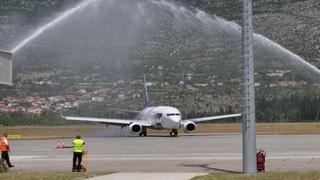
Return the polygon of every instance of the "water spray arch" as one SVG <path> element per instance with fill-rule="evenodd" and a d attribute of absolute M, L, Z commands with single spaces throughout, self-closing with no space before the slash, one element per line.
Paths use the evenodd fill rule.
<path fill-rule="evenodd" d="M 128 2 L 126 0 L 116 1 L 86 0 L 63 13 L 55 19 L 45 24 L 15 46 L 12 51 L 23 56 L 29 57 L 28 53 L 24 49 L 26 45 L 36 48 L 42 46 L 45 48 L 39 48 L 42 52 L 53 47 L 57 51 L 57 60 L 62 53 L 62 58 L 67 59 L 74 59 L 66 54 L 69 50 L 73 56 L 73 52 L 84 52 L 84 48 L 96 56 L 101 53 L 105 56 L 104 50 L 107 51 L 112 48 L 117 49 L 118 44 L 132 44 L 125 47 L 120 47 L 120 51 L 114 50 L 107 52 L 117 59 L 125 59 L 131 56 L 144 56 L 136 53 L 138 50 L 132 46 L 137 46 L 150 56 L 162 56 L 162 59 L 189 59 L 199 56 L 217 61 L 228 63 L 228 66 L 239 66 L 238 61 L 241 53 L 241 27 L 235 23 L 216 16 L 212 16 L 200 10 L 179 6 L 167 1 L 161 0 L 143 1 L 145 0 L 135 0 Z M 254 38 L 256 52 L 255 57 L 258 61 L 255 66 L 262 69 L 267 67 L 271 64 L 277 66 L 281 63 L 289 68 L 301 69 L 311 77 L 319 75 L 320 71 L 313 65 L 305 61 L 300 57 L 276 43 L 261 35 L 255 33 Z M 107 16 L 112 16 L 120 21 L 124 21 L 127 24 L 122 24 L 113 20 Z M 77 33 L 84 34 L 83 40 L 76 41 L 73 39 L 81 39 L 81 36 L 73 35 Z M 125 53 L 124 57 L 117 57 L 116 53 L 121 54 L 118 52 Z M 118 38 L 98 38 L 103 36 L 113 36 Z M 113 9 L 118 9 L 121 13 L 115 13 Z M 79 18 L 84 17 L 84 22 L 80 22 Z M 88 43 L 88 47 L 84 47 L 83 43 Z M 123 35 L 130 40 L 123 40 Z M 128 62 L 120 63 L 119 67 L 126 63 Z M 86 31 L 91 32 L 91 35 L 84 32 Z M 102 61 L 103 57 L 97 57 Z M 97 8 L 94 4 L 101 6 Z M 128 3 L 131 7 L 124 5 Z M 123 29 L 128 29 L 128 31 L 123 31 Z M 17 62 L 21 58 L 17 57 Z M 99 48 L 104 49 L 99 51 Z"/>

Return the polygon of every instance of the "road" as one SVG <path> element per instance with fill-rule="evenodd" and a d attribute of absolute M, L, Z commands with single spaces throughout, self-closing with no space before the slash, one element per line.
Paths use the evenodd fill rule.
<path fill-rule="evenodd" d="M 94 171 L 125 172 L 213 172 L 217 171 L 230 172 L 242 172 L 242 136 L 239 134 L 207 134 L 205 135 L 199 135 L 172 137 L 161 136 L 141 137 L 91 137 L 85 138 L 88 153 L 89 170 Z M 257 148 L 263 148 L 267 153 L 267 170 L 277 171 L 312 170 L 317 170 L 320 166 L 320 135 L 257 135 Z M 72 139 L 49 139 L 47 140 L 16 140 L 10 142 L 12 150 L 11 155 L 12 161 L 16 166 L 12 171 L 19 172 L 42 171 L 70 171 L 72 154 L 70 149 L 55 149 L 57 143 L 71 144 Z"/>

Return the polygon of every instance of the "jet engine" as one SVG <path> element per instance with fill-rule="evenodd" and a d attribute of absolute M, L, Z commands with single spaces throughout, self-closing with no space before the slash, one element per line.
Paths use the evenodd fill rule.
<path fill-rule="evenodd" d="M 135 123 L 131 123 L 129 126 L 130 132 L 133 134 L 137 134 L 141 133 L 142 129 L 142 126 L 139 124 Z"/>
<path fill-rule="evenodd" d="M 183 128 L 184 132 L 189 133 L 191 133 L 195 131 L 196 129 L 196 124 L 194 122 L 190 121 L 186 121 L 184 122 L 183 123 Z"/>

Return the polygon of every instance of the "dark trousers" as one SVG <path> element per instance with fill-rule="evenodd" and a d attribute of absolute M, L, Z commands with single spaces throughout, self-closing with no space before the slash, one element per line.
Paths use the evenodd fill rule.
<path fill-rule="evenodd" d="M 4 159 L 9 167 L 10 167 L 14 166 L 11 164 L 8 151 L 2 151 L 1 155 L 1 159 Z"/>
<path fill-rule="evenodd" d="M 78 170 L 76 171 L 80 171 L 81 167 L 82 157 L 82 152 L 74 152 L 73 155 L 73 171 Z"/>

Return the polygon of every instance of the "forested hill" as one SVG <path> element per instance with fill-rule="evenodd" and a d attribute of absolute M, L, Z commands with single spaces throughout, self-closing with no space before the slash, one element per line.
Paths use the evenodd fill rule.
<path fill-rule="evenodd" d="M 105 117 L 105 108 L 110 104 L 116 104 L 118 109 L 132 109 L 140 106 L 143 98 L 141 81 L 142 73 L 146 73 L 152 85 L 149 90 L 155 105 L 164 104 L 178 107 L 186 116 L 193 117 L 240 112 L 240 75 L 241 32 L 239 27 L 233 23 L 241 24 L 241 0 L 152 0 L 159 3 L 175 2 L 178 6 L 162 8 L 151 6 L 140 7 L 150 14 L 140 17 L 139 7 L 134 2 L 149 3 L 149 0 L 100 0 L 104 3 L 108 1 L 117 2 L 116 8 L 102 9 L 98 13 L 84 11 L 73 17 L 73 21 L 63 23 L 58 27 L 51 28 L 49 33 L 44 33 L 16 54 L 14 61 L 14 71 L 13 76 L 16 86 L 11 88 L 0 88 L 0 100 L 4 100 L 2 105 L 14 110 L 13 101 L 9 96 L 17 97 L 19 101 L 25 102 L 20 109 L 26 109 L 34 105 L 26 100 L 35 97 L 48 101 L 49 97 L 72 95 L 76 99 L 82 97 L 88 103 L 76 110 L 78 114 L 89 111 L 92 116 L 100 115 Z M 320 120 L 320 81 L 315 77 L 315 82 L 287 67 L 272 68 L 273 63 L 277 62 L 284 66 L 291 63 L 280 63 L 284 56 L 273 53 L 260 43 L 255 46 L 255 62 L 268 62 L 259 64 L 271 66 L 267 68 L 256 67 L 256 87 L 257 121 L 272 122 L 305 121 Z M 254 31 L 276 42 L 320 68 L 320 0 L 253 0 L 253 14 Z M 0 49 L 11 49 L 20 41 L 37 29 L 84 0 L 0 0 Z M 30 117 L 18 113 L 9 116 L 0 116 L 0 124 L 15 124 L 7 118 L 18 119 L 18 124 L 39 122 L 44 119 L 50 122 L 54 117 L 50 108 L 42 113 L 40 118 L 31 117 L 35 121 L 26 121 Z M 195 9 L 203 10 L 202 17 L 230 25 L 220 29 L 214 23 L 207 26 L 196 13 Z M 91 101 L 101 89 L 105 97 L 101 104 Z M 191 10 L 175 20 L 173 9 Z M 230 29 L 236 31 L 236 36 L 229 32 Z M 227 22 L 214 16 L 221 17 L 231 22 Z M 278 46 L 273 46 L 268 48 L 277 50 Z M 64 104 L 59 102 L 53 105 Z M 175 8 L 181 6 L 187 8 Z"/>
<path fill-rule="evenodd" d="M 292 51 L 301 56 L 308 61 L 320 67 L 320 0 L 253 0 L 253 15 L 254 31 L 263 35 L 277 42 Z M 241 13 L 241 1 L 233 0 L 175 0 L 181 3 L 187 4 L 193 7 L 196 7 L 207 12 L 224 18 L 230 20 L 238 22 L 240 25 Z"/>

